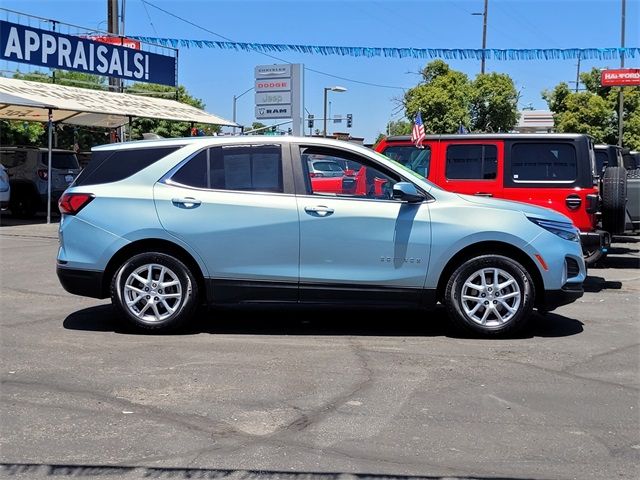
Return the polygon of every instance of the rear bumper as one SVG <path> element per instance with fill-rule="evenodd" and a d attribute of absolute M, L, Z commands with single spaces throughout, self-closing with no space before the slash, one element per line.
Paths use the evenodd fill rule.
<path fill-rule="evenodd" d="M 572 303 L 583 296 L 584 291 L 582 283 L 573 283 L 569 284 L 565 284 L 560 290 L 545 290 L 544 301 L 538 306 L 539 310 L 546 311 L 551 311 L 561 306 Z"/>
<path fill-rule="evenodd" d="M 102 281 L 104 272 L 74 269 L 70 268 L 65 268 L 61 265 L 57 265 L 56 270 L 57 275 L 61 284 L 66 291 L 73 294 L 82 296 L 102 299 L 108 297 L 104 294 Z"/>

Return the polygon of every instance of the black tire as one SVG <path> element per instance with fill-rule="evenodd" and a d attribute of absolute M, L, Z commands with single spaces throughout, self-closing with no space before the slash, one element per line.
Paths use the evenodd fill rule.
<path fill-rule="evenodd" d="M 602 181 L 602 226 L 604 230 L 612 234 L 617 234 L 624 233 L 625 229 L 626 198 L 627 194 L 627 177 L 625 167 L 610 167 L 605 170 Z"/>
<path fill-rule="evenodd" d="M 513 259 L 495 254 L 487 254 L 467 260 L 455 270 L 447 283 L 444 300 L 450 317 L 459 329 L 486 337 L 514 334 L 525 326 L 531 316 L 535 298 L 535 288 L 530 275 L 522 265 Z M 481 294 L 481 289 L 468 288 L 469 283 L 475 284 L 476 275 L 484 270 L 485 274 L 485 279 L 493 285 L 488 285 Z M 504 280 L 515 281 L 510 285 L 506 286 L 495 295 L 493 275 L 494 268 L 499 272 L 497 284 L 505 284 Z M 485 295 L 486 300 L 463 300 L 463 293 L 477 292 L 471 297 L 480 299 L 481 295 Z M 472 318 L 474 308 L 478 308 L 476 317 L 486 316 L 485 324 L 480 324 L 481 318 Z M 515 310 L 510 313 L 506 308 L 505 303 Z M 503 314 L 507 318 L 502 322 L 497 318 Z M 465 310 L 469 310 L 470 305 L 475 307 L 471 309 L 471 316 Z M 484 315 L 484 311 L 488 311 L 488 316 Z M 464 298 L 470 298 L 467 294 Z"/>
<path fill-rule="evenodd" d="M 19 218 L 33 218 L 37 211 L 39 200 L 29 188 L 19 187 L 18 188 L 12 189 L 9 207 L 13 216 Z"/>
<path fill-rule="evenodd" d="M 111 284 L 111 299 L 115 308 L 126 321 L 137 329 L 162 333 L 173 331 L 180 327 L 191 318 L 198 304 L 198 286 L 193 274 L 183 262 L 168 254 L 157 252 L 150 252 L 135 255 L 122 264 L 114 274 Z M 169 283 L 178 282 L 174 285 L 166 286 L 163 291 L 159 279 Z M 135 271 L 142 280 L 152 280 L 146 283 L 134 279 L 133 275 Z M 164 269 L 164 279 L 160 277 Z M 131 296 L 141 295 L 136 299 Z M 128 299 L 131 306 L 127 305 Z"/>

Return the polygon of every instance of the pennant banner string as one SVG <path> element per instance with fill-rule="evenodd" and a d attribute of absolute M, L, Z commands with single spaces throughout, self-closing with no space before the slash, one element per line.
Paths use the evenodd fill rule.
<path fill-rule="evenodd" d="M 565 60 L 580 59 L 615 60 L 623 57 L 634 59 L 640 56 L 640 48 L 636 47 L 578 48 L 564 48 L 502 49 L 490 48 L 486 49 L 436 48 L 357 47 L 286 44 L 273 44 L 165 38 L 139 36 L 127 36 L 127 38 L 174 48 L 209 48 L 249 52 L 270 53 L 297 53 L 327 56 L 331 55 L 374 58 L 372 57 L 429 59 L 440 58 L 448 60 L 481 60 L 484 52 L 485 59 L 491 59 L 503 61 L 510 60 Z"/>

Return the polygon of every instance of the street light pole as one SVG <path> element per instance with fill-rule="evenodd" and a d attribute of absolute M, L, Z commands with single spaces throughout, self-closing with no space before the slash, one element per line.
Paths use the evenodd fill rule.
<path fill-rule="evenodd" d="M 331 87 L 324 87 L 324 91 L 323 106 L 324 106 L 323 113 L 323 137 L 327 137 L 327 105 L 328 91 L 343 92 L 347 91 L 346 87 L 336 86 Z"/>
<path fill-rule="evenodd" d="M 239 95 L 234 95 L 233 98 L 233 115 L 232 119 L 235 124 L 236 122 L 236 101 L 247 93 L 255 88 L 256 87 L 251 87 Z M 234 135 L 236 132 L 236 128 L 234 125 L 233 130 Z"/>

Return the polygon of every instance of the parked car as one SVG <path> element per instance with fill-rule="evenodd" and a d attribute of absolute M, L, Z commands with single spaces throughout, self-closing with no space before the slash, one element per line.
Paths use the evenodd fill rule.
<path fill-rule="evenodd" d="M 94 147 L 92 161 L 60 199 L 60 247 L 57 258 L 57 274 L 64 288 L 73 294 L 111 299 L 122 318 L 141 329 L 166 332 L 186 322 L 200 303 L 214 304 L 257 302 L 413 305 L 432 309 L 438 301 L 445 304 L 454 323 L 475 333 L 488 336 L 515 332 L 527 323 L 534 307 L 545 312 L 580 298 L 586 272 L 576 228 L 566 216 L 542 207 L 446 192 L 405 168 L 362 146 L 331 139 L 265 136 L 261 137 L 207 137 L 133 142 Z M 369 185 L 362 191 L 316 191 L 305 155 L 324 155 L 349 160 Z"/>
<path fill-rule="evenodd" d="M 318 158 L 315 156 L 307 156 L 308 168 L 311 177 L 343 177 L 345 173 L 344 169 L 336 162 L 332 160 L 323 158 Z"/>
<path fill-rule="evenodd" d="M 12 192 L 9 207 L 13 215 L 23 217 L 33 217 L 39 210 L 46 210 L 48 194 L 48 152 L 47 148 L 27 147 L 4 147 L 0 148 L 0 162 L 6 167 L 10 180 Z M 69 150 L 53 149 L 52 154 L 51 183 L 52 197 L 54 208 L 60 196 L 69 185 L 73 182 L 80 171 L 78 161 L 74 152 Z"/>
<path fill-rule="evenodd" d="M 10 183 L 8 175 L 4 166 L 0 163 L 0 209 L 3 210 L 7 208 L 9 203 L 10 197 Z"/>
<path fill-rule="evenodd" d="M 494 197 L 524 202 L 553 209 L 569 217 L 579 229 L 585 260 L 591 265 L 605 254 L 610 244 L 610 232 L 599 228 L 597 214 L 600 202 L 593 145 L 589 136 L 576 134 L 471 134 L 467 135 L 428 135 L 421 148 L 416 147 L 408 136 L 393 136 L 382 139 L 374 149 L 412 169 L 446 190 L 483 197 Z M 619 219 L 620 212 L 624 212 L 624 198 L 621 192 L 616 192 L 617 208 L 615 218 Z"/>

